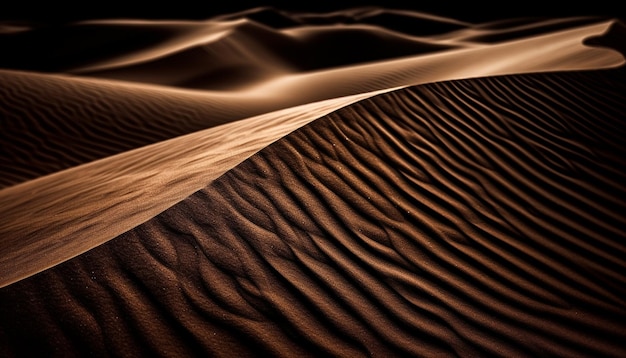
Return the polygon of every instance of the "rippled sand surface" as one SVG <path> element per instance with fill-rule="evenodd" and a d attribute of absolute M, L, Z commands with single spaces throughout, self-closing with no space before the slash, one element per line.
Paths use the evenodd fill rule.
<path fill-rule="evenodd" d="M 0 62 L 0 354 L 4 356 L 322 356 L 583 356 L 626 356 L 626 255 L 625 156 L 626 78 L 623 66 L 626 31 L 620 19 L 590 17 L 516 19 L 476 24 L 409 10 L 360 8 L 328 13 L 300 13 L 260 8 L 201 20 L 95 19 L 48 28 L 0 26 L 0 47 L 7 50 Z M 67 46 L 46 52 L 54 39 L 62 39 Z"/>

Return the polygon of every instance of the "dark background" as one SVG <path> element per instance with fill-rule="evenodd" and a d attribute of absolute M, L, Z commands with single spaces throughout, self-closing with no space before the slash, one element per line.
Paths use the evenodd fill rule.
<path fill-rule="evenodd" d="M 324 12 L 359 6 L 377 6 L 387 8 L 410 9 L 463 20 L 476 22 L 515 17 L 538 16 L 552 17 L 571 16 L 588 16 L 592 15 L 625 19 L 624 12 L 621 8 L 621 1 L 589 0 L 564 2 L 511 0 L 498 2 L 478 0 L 460 1 L 460 2 L 440 0 L 420 1 L 400 1 L 396 0 L 378 1 L 357 1 L 343 0 L 322 2 L 286 1 L 271 0 L 263 1 L 224 0 L 219 2 L 182 0 L 143 2 L 129 0 L 125 1 L 118 0 L 97 2 L 87 1 L 74 3 L 68 0 L 37 2 L 25 0 L 2 0 L 0 4 L 0 21 L 50 23 L 60 23 L 86 19 L 109 18 L 178 19 L 205 19 L 216 15 L 238 11 L 260 6 L 270 6 L 286 10 Z"/>

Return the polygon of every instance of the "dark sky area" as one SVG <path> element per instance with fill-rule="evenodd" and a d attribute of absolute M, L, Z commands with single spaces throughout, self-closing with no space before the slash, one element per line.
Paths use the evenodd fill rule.
<path fill-rule="evenodd" d="M 619 1 L 593 0 L 558 2 L 531 0 L 514 0 L 496 2 L 479 0 L 459 1 L 432 0 L 426 1 L 397 1 L 392 0 L 382 1 L 353 1 L 347 0 L 307 2 L 303 1 L 245 1 L 239 0 L 205 1 L 179 0 L 146 2 L 113 0 L 97 2 L 93 1 L 75 2 L 67 0 L 57 1 L 47 1 L 42 4 L 27 0 L 0 1 L 0 20 L 25 21 L 32 21 L 48 23 L 58 23 L 84 19 L 107 18 L 196 19 L 208 18 L 215 15 L 237 11 L 260 6 L 271 6 L 288 10 L 305 11 L 331 11 L 349 7 L 362 6 L 376 6 L 401 9 L 412 9 L 455 18 L 462 20 L 479 22 L 507 17 L 542 16 L 582 16 L 593 15 L 624 18 Z"/>

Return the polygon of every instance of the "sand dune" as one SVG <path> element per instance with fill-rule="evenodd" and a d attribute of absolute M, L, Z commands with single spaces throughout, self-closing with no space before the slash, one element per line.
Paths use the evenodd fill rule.
<path fill-rule="evenodd" d="M 19 117 L 3 132 L 6 151 L 4 157 L 7 186 L 149 144 L 270 110 L 421 83 L 469 77 L 528 72 L 608 67 L 623 63 L 623 57 L 613 50 L 583 45 L 582 41 L 590 36 L 603 34 L 614 22 L 609 21 L 534 38 L 514 41 L 481 48 L 458 50 L 327 70 L 280 76 L 248 90 L 235 93 L 188 91 L 154 86 L 11 71 L 2 73 L 8 109 Z M 0 283 L 5 285 L 75 256 L 128 230 L 208 184 L 216 176 L 206 176 L 200 168 L 212 167 L 215 160 L 222 160 L 224 148 L 206 146 L 204 136 L 192 136 L 160 144 L 175 154 L 162 157 L 163 151 L 148 147 L 130 155 L 140 161 L 130 159 L 125 155 L 110 158 L 67 172 L 62 172 L 0 191 L 1 214 L 5 219 L 0 225 L 0 235 L 7 237 L 0 245 L 0 267 L 6 273 Z M 308 115 L 301 119 L 303 111 L 296 109 L 296 114 L 277 124 L 281 129 L 270 133 L 260 132 L 266 139 L 234 142 L 241 152 L 250 154 L 316 117 Z M 232 131 L 220 128 L 210 136 L 233 141 Z M 46 246 L 45 260 L 31 261 L 27 253 L 39 250 Z M 218 166 L 218 173 L 235 165 L 246 157 L 234 156 L 227 166 Z M 261 127 L 266 117 L 257 117 L 250 128 Z M 34 212 L 43 220 L 18 220 Z M 337 109 L 346 102 L 340 100 L 333 105 Z M 206 158 L 205 164 L 198 167 L 199 158 Z M 188 151 L 172 150 L 174 148 L 196 148 Z M 25 106 L 35 98 L 36 106 Z M 39 129 L 25 132 L 25 126 Z M 48 113 L 41 123 L 41 112 Z M 320 103 L 325 111 L 330 104 Z M 94 214 L 81 215 L 86 210 Z M 58 243 L 49 245 L 50 239 Z"/>
<path fill-rule="evenodd" d="M 364 64 L 314 71 L 267 75 L 265 80 L 250 88 L 236 91 L 180 91 L 175 88 L 144 86 L 140 83 L 103 81 L 93 79 L 0 70 L 4 85 L 2 100 L 9 117 L 15 119 L 4 125 L 2 141 L 7 148 L 2 158 L 3 166 L 2 185 L 6 186 L 158 141 L 242 118 L 302 104 L 389 88 L 443 80 L 510 73 L 599 68 L 621 65 L 624 60 L 620 54 L 612 49 L 582 45 L 586 38 L 604 33 L 616 21 L 605 21 L 595 24 L 495 45 L 453 50 L 442 53 L 426 54 Z M 127 134 L 123 140 L 112 139 L 109 131 L 121 128 Z M 80 133 L 80 137 L 69 134 L 66 126 L 75 127 Z M 232 73 L 232 84 L 247 81 Z M 52 131 L 37 122 L 43 120 L 53 127 Z M 54 157 L 48 155 L 45 160 L 35 157 L 54 152 Z M 171 66 L 172 71 L 186 72 L 178 66 Z M 28 132 L 23 131 L 22 127 L 39 128 Z M 64 140 L 68 135 L 72 136 L 72 141 Z M 40 119 L 42 111 L 48 115 Z M 34 106 L 25 105 L 34 101 Z"/>
<path fill-rule="evenodd" d="M 509 73 L 598 68 L 616 66 L 623 62 L 623 56 L 607 48 L 584 46 L 582 41 L 590 36 L 603 34 L 614 21 L 605 21 L 598 24 L 550 34 L 543 37 L 507 42 L 492 46 L 413 56 L 365 64 L 308 72 L 287 73 L 270 77 L 253 87 L 237 91 L 180 91 L 175 88 L 144 86 L 140 83 L 103 81 L 93 79 L 0 70 L 4 86 L 3 102 L 11 117 L 19 117 L 4 128 L 2 142 L 6 143 L 7 149 L 2 159 L 4 166 L 2 185 L 6 186 L 151 143 L 230 121 L 297 105 L 389 88 L 442 80 Z M 22 127 L 40 128 L 40 111 L 48 113 L 44 120 L 55 128 L 53 135 L 46 129 L 23 132 Z M 133 131 L 122 142 L 106 134 L 111 129 L 121 127 L 124 132 Z M 63 140 L 69 133 L 64 128 L 68 126 L 82 126 L 80 137 L 73 136 L 71 141 Z M 55 153 L 55 157 L 43 159 L 31 156 L 44 155 L 49 152 Z M 40 146 L 27 151 L 29 155 L 14 154 L 34 145 Z M 35 106 L 24 105 L 35 100 Z M 233 83 L 239 82 L 235 73 Z M 87 148 L 95 144 L 101 148 Z"/>
<path fill-rule="evenodd" d="M 154 216 L 200 189 L 262 148 L 292 131 L 341 107 L 376 94 L 369 93 L 337 98 L 269 113 L 164 141 L 62 171 L 4 189 L 0 193 L 1 214 L 5 216 L 0 231 L 4 239 L 0 243 L 0 267 L 3 271 L 2 284 L 6 285 L 69 259 L 117 236 Z M 46 253 L 41 260 L 32 260 L 32 252 Z M 30 220 L 20 220 L 26 216 Z"/>
<path fill-rule="evenodd" d="M 513 40 L 600 23 L 608 19 L 588 17 L 553 19 L 527 19 L 521 24 L 514 20 L 482 24 L 473 24 L 407 11 L 394 11 L 372 8 L 361 8 L 330 14 L 290 14 L 272 9 L 260 8 L 236 14 L 199 21 L 92 20 L 48 28 L 34 28 L 29 31 L 0 33 L 0 47 L 6 49 L 6 55 L 0 61 L 0 67 L 42 72 L 63 72 L 87 76 L 191 88 L 222 89 L 245 87 L 281 74 L 324 69 L 442 51 L 462 47 Z M 57 38 L 64 38 L 63 46 L 59 46 Z"/>
<path fill-rule="evenodd" d="M 0 290 L 2 349 L 23 353 L 85 354 L 104 351 L 113 355 L 318 356 L 620 356 L 626 354 L 624 339 L 626 264 L 624 186 L 623 147 L 625 103 L 624 71 L 595 71 L 506 76 L 433 83 L 379 95 L 346 107 L 301 128 L 265 148 L 174 207 L 113 240 L 67 262 Z"/>
<path fill-rule="evenodd" d="M 0 103 L 0 356 L 297 356 L 556 356 L 615 357 L 625 355 L 626 232 L 624 120 L 626 116 L 624 57 L 626 28 L 620 20 L 594 17 L 506 19 L 484 23 L 471 23 L 414 11 L 364 7 L 328 13 L 296 13 L 266 7 L 200 20 L 99 19 L 47 27 L 8 23 L 0 26 Z"/>

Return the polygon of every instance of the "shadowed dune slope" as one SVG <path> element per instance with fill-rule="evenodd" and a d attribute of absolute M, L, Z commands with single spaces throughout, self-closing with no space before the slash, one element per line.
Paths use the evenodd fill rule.
<path fill-rule="evenodd" d="M 482 43 L 494 43 L 519 38 L 530 37 L 577 26 L 585 25 L 600 20 L 589 16 L 587 17 L 576 17 L 556 19 L 529 18 L 526 23 L 516 23 L 519 19 L 515 19 L 505 20 L 482 24 L 474 27 L 474 34 L 463 39 L 467 41 Z"/>
<path fill-rule="evenodd" d="M 265 25 L 248 16 L 233 16 L 227 19 L 209 19 L 205 21 L 183 21 L 95 20 L 48 27 L 34 27 L 24 31 L 0 31 L 0 46 L 6 50 L 6 55 L 0 58 L 0 67 L 41 72 L 65 72 L 107 78 L 122 78 L 132 75 L 144 82 L 163 83 L 180 86 L 193 86 L 193 82 L 187 83 L 183 79 L 203 76 L 209 78 L 218 76 L 219 72 L 237 64 L 242 70 L 263 72 L 270 68 L 301 71 L 374 61 L 449 49 L 456 46 L 429 42 L 426 37 L 418 37 L 387 29 L 383 26 L 356 21 L 350 24 L 309 25 L 305 22 L 288 30 L 307 29 L 306 36 Z M 179 81 L 173 81 L 174 73 L 178 73 Z"/>
<path fill-rule="evenodd" d="M 217 93 L 206 95 L 199 93 L 179 92 L 165 88 L 149 88 L 103 81 L 95 82 L 83 79 L 24 72 L 0 70 L 0 116 L 0 141 L 3 150 L 0 154 L 0 166 L 2 173 L 0 180 L 0 188 L 9 186 L 64 169 L 122 152 L 252 115 L 273 108 L 266 105 L 262 99 L 242 99 Z"/>
<path fill-rule="evenodd" d="M 200 21 L 164 20 L 157 21 L 127 20 L 95 20 L 50 26 L 34 26 L 17 31 L 0 31 L 0 46 L 4 51 L 0 64 L 1 68 L 40 72 L 69 73 L 85 76 L 212 90 L 233 89 L 250 85 L 279 74 L 318 70 L 443 51 L 464 47 L 514 40 L 582 26 L 609 20 L 597 17 L 587 17 L 552 19 L 528 19 L 521 25 L 514 19 L 494 23 L 474 24 L 412 11 L 363 7 L 330 13 L 312 14 L 282 11 L 270 8 L 259 8 Z"/>
<path fill-rule="evenodd" d="M 625 165 L 626 74 L 620 70 L 515 75 L 461 80 L 422 85 L 372 97 L 314 121 L 258 152 L 196 193 L 147 222 L 106 243 L 49 270 L 0 289 L 0 356 L 46 355 L 197 356 L 387 356 L 616 357 L 626 355 L 626 242 Z"/>
<path fill-rule="evenodd" d="M 468 22 L 418 11 L 399 9 L 392 9 L 373 6 L 365 6 L 349 8 L 331 12 L 294 12 L 266 6 L 249 9 L 239 12 L 216 16 L 213 20 L 232 20 L 246 18 L 276 29 L 291 28 L 306 25 L 352 24 L 356 23 L 370 24 L 392 29 L 399 32 L 421 36 L 437 34 L 455 30 L 474 25 Z"/>
<path fill-rule="evenodd" d="M 226 35 L 210 43 L 197 44 L 163 56 L 125 62 L 114 60 L 68 71 L 85 76 L 160 84 L 187 88 L 226 89 L 232 90 L 250 85 L 279 74 L 308 71 L 352 65 L 415 55 L 433 53 L 460 47 L 455 45 L 413 38 L 372 26 L 356 25 L 348 27 L 327 26 L 301 27 L 280 32 L 245 20 Z"/>

